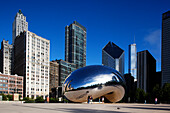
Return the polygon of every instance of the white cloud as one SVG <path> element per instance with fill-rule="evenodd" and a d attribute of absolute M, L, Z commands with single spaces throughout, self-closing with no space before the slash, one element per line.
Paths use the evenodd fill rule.
<path fill-rule="evenodd" d="M 155 30 L 151 32 L 145 37 L 144 38 L 144 43 L 145 41 L 144 47 L 147 48 L 156 59 L 157 61 L 157 69 L 160 70 L 161 68 L 161 31 L 162 30 L 159 29 Z"/>
<path fill-rule="evenodd" d="M 160 29 L 153 31 L 148 34 L 144 39 L 144 41 L 148 43 L 152 46 L 155 46 L 159 48 L 160 46 L 160 39 L 161 33 Z"/>

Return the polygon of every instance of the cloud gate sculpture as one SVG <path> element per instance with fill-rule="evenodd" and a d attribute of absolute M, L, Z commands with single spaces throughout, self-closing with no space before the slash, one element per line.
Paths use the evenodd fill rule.
<path fill-rule="evenodd" d="M 64 83 L 64 94 L 70 101 L 77 102 L 87 102 L 88 96 L 92 96 L 94 100 L 95 99 L 100 97 L 103 96 L 109 100 L 111 102 L 116 102 L 120 101 L 123 97 L 125 93 L 125 81 L 122 75 L 117 71 L 109 67 L 104 66 L 100 65 L 93 65 L 91 66 L 87 66 L 79 69 L 71 73 L 66 79 Z"/>

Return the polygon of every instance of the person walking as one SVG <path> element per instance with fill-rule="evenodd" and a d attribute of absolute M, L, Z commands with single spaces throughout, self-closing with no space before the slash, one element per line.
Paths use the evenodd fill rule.
<path fill-rule="evenodd" d="M 94 97 L 90 96 L 90 101 L 92 105 L 93 98 Z"/>
<path fill-rule="evenodd" d="M 88 99 L 87 103 L 89 104 L 90 100 L 90 96 L 88 96 L 88 97 L 87 101 Z"/>
<path fill-rule="evenodd" d="M 157 98 L 155 98 L 155 106 L 157 103 Z"/>
<path fill-rule="evenodd" d="M 100 102 L 100 96 L 99 98 L 99 104 Z"/>
<path fill-rule="evenodd" d="M 104 97 L 102 97 L 102 103 L 104 103 Z"/>

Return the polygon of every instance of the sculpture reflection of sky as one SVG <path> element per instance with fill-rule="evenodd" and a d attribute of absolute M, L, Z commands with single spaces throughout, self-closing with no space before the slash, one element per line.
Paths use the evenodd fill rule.
<path fill-rule="evenodd" d="M 119 82 L 119 79 L 113 74 L 102 74 L 91 78 L 90 77 L 83 82 L 85 83 L 87 83 L 79 87 L 85 87 L 94 85 L 99 84 L 103 84 L 109 81 L 113 81 L 112 80 Z"/>

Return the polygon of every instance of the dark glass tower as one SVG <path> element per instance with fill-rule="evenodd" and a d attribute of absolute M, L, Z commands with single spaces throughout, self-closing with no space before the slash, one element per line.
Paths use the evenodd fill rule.
<path fill-rule="evenodd" d="M 50 97 L 54 97 L 54 98 L 62 96 L 62 86 L 64 82 L 64 81 L 68 76 L 70 73 L 76 70 L 76 65 L 74 63 L 70 63 L 61 59 L 59 60 L 56 59 L 56 60 L 51 61 L 50 64 Z"/>
<path fill-rule="evenodd" d="M 162 62 L 161 66 L 162 70 L 162 85 L 164 85 L 164 83 L 170 83 L 170 11 L 169 11 L 165 13 L 163 13 L 162 18 L 162 55 L 161 53 Z"/>
<path fill-rule="evenodd" d="M 66 61 L 59 59 L 61 60 L 55 60 L 58 62 L 59 66 L 59 86 L 62 86 L 64 82 L 64 81 L 68 76 L 70 73 L 76 70 L 76 65 L 74 63 L 70 63 Z"/>
<path fill-rule="evenodd" d="M 65 60 L 71 63 L 77 64 L 76 65 L 76 67 L 77 69 L 82 67 L 86 66 L 86 28 L 82 26 L 82 25 L 75 21 L 73 23 L 68 26 L 65 27 Z"/>
<path fill-rule="evenodd" d="M 102 64 L 106 66 L 110 67 L 117 70 L 118 71 L 122 74 L 124 74 L 124 50 L 123 50 L 115 44 L 113 42 L 109 42 L 102 50 Z"/>
<path fill-rule="evenodd" d="M 143 89 L 145 92 L 149 92 L 152 91 L 153 88 L 155 84 L 154 82 L 156 73 L 156 61 L 154 57 L 150 54 L 148 50 L 143 51 L 139 52 L 137 54 L 137 88 Z"/>

